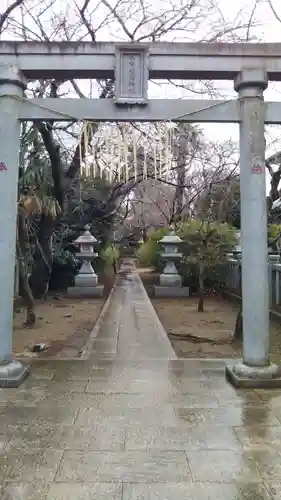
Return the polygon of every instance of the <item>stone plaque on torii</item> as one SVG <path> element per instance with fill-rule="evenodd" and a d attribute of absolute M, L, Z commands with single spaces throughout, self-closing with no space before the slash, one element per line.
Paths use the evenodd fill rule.
<path fill-rule="evenodd" d="M 116 58 L 115 81 L 116 88 L 115 91 L 115 103 L 122 105 L 146 105 L 148 102 L 148 80 L 149 76 L 148 71 L 148 52 L 147 47 L 143 47 L 139 44 L 128 44 L 124 46 L 116 46 Z"/>
<path fill-rule="evenodd" d="M 1 145 L 0 170 L 0 198 L 2 206 L 0 213 L 0 274 L 2 285 L 0 297 L 0 386 L 17 386 L 26 375 L 26 371 L 20 362 L 12 360 L 13 297 L 18 184 L 18 169 L 20 142 L 21 122 L 27 120 L 82 121 L 154 121 L 240 123 L 240 175 L 241 197 L 243 321 L 243 362 L 227 368 L 227 376 L 236 386 L 266 387 L 281 386 L 280 368 L 269 361 L 269 315 L 268 282 L 267 220 L 265 165 L 264 124 L 281 124 L 281 103 L 264 102 L 263 95 L 269 80 L 281 81 L 281 44 L 217 44 L 155 43 L 151 44 L 73 43 L 45 43 L 2 41 L 0 45 L 0 141 Z M 116 78 L 116 99 L 27 99 L 24 93 L 27 79 L 56 79 L 63 81 L 76 78 Z M 233 80 L 238 96 L 237 100 L 148 99 L 147 92 L 148 79 L 200 79 Z"/>

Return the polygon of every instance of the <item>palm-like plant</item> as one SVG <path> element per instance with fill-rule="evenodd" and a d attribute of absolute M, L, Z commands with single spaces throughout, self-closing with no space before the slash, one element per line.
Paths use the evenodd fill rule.
<path fill-rule="evenodd" d="M 27 124 L 24 124 L 21 145 L 19 176 L 18 210 L 16 255 L 18 264 L 19 278 L 19 292 L 25 302 L 27 309 L 26 326 L 31 328 L 34 324 L 36 319 L 34 299 L 32 293 L 29 282 L 29 274 L 32 268 L 34 248 L 42 252 L 36 236 L 36 221 L 42 214 L 53 219 L 57 218 L 61 210 L 57 201 L 52 195 L 52 180 L 49 174 L 48 161 L 36 130 L 33 126 L 29 128 Z"/>

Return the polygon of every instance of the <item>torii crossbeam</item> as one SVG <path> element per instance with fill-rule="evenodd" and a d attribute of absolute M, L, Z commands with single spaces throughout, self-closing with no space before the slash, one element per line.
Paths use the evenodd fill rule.
<path fill-rule="evenodd" d="M 27 371 L 22 364 L 12 360 L 13 295 L 20 135 L 20 122 L 26 120 L 44 120 L 51 119 L 61 121 L 83 120 L 102 121 L 168 121 L 239 123 L 240 131 L 240 172 L 241 194 L 243 328 L 243 361 L 232 367 L 227 367 L 227 377 L 236 386 L 266 387 L 281 386 L 280 368 L 269 361 L 269 303 L 267 233 L 267 212 L 266 197 L 264 123 L 281 123 L 281 103 L 264 102 L 263 95 L 269 80 L 281 81 L 281 44 L 238 44 L 174 43 L 132 44 L 53 42 L 49 43 L 19 42 L 0 42 L 0 141 L 1 145 L 0 162 L 0 197 L 2 209 L 0 213 L 0 275 L 2 283 L 0 298 L 0 386 L 18 386 L 26 375 Z M 148 100 L 147 89 L 149 79 L 201 79 L 234 80 L 239 100 L 222 101 L 206 100 Z M 27 79 L 52 79 L 63 81 L 78 78 L 115 78 L 115 99 L 26 99 L 24 92 Z"/>

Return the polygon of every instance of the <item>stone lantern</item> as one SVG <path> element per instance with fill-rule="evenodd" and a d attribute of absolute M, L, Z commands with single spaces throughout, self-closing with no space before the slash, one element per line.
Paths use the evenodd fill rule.
<path fill-rule="evenodd" d="M 68 288 L 68 293 L 77 296 L 101 296 L 103 293 L 103 286 L 98 286 L 98 277 L 94 271 L 92 264 L 93 259 L 97 257 L 99 254 L 94 252 L 94 248 L 97 243 L 96 239 L 90 232 L 90 226 L 86 225 L 84 228 L 85 232 L 74 241 L 79 247 L 79 251 L 76 255 L 78 259 L 82 261 L 82 265 L 77 276 L 75 278 L 75 287 Z"/>
<path fill-rule="evenodd" d="M 74 241 L 80 247 L 80 251 L 76 255 L 77 258 L 82 261 L 82 265 L 77 276 L 75 278 L 75 286 L 97 286 L 98 282 L 98 278 L 94 271 L 92 265 L 92 261 L 98 254 L 94 252 L 94 248 L 97 242 L 96 238 L 90 233 L 90 226 L 87 224 L 84 228 L 85 232 Z"/>
<path fill-rule="evenodd" d="M 179 274 L 175 263 L 180 261 L 182 257 L 182 253 L 179 251 L 179 247 L 182 243 L 182 239 L 177 236 L 173 230 L 172 230 L 158 242 L 163 248 L 161 256 L 165 263 L 165 267 L 162 274 L 160 276 L 160 286 L 155 286 L 155 296 L 189 296 L 189 289 L 186 287 L 182 287 L 182 280 Z"/>
<path fill-rule="evenodd" d="M 162 274 L 160 276 L 160 284 L 164 286 L 181 286 L 181 278 L 178 272 L 176 267 L 175 262 L 179 262 L 182 257 L 182 253 L 180 253 L 178 248 L 182 241 L 174 232 L 175 231 L 171 231 L 158 242 L 163 248 L 161 256 L 165 263 L 165 267 Z"/>

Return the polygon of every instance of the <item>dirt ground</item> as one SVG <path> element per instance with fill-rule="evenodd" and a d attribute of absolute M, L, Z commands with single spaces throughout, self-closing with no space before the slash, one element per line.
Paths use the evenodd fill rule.
<path fill-rule="evenodd" d="M 64 350 L 67 358 L 67 352 L 72 351 L 78 355 L 85 344 L 99 316 L 104 303 L 104 299 L 77 299 L 65 297 L 60 297 L 60 299 L 49 298 L 45 301 L 37 304 L 37 320 L 34 328 L 30 329 L 24 327 L 25 315 L 24 309 L 20 307 L 20 312 L 16 312 L 14 316 L 13 345 L 14 357 L 24 356 L 35 357 L 39 355 L 31 352 L 31 348 L 34 344 L 45 343 L 47 348 L 45 352 L 40 354 L 40 357 L 57 356 L 61 350 Z"/>
<path fill-rule="evenodd" d="M 236 315 L 235 306 L 215 298 L 207 298 L 205 305 L 205 313 L 197 313 L 197 297 L 191 297 L 186 299 L 152 299 L 152 302 L 163 325 L 178 356 L 183 357 L 234 357 L 238 354 L 240 345 L 234 345 L 229 342 L 234 328 Z M 194 336 L 194 340 L 185 340 L 186 335 Z"/>
<path fill-rule="evenodd" d="M 224 358 L 240 357 L 242 353 L 242 347 L 240 342 L 232 342 L 231 339 L 234 329 L 237 311 L 237 306 L 219 297 L 207 297 L 205 303 L 205 310 L 202 314 L 197 312 L 197 297 L 191 297 L 186 299 L 159 299 L 153 298 L 152 302 L 159 317 L 169 337 L 175 351 L 179 357 Z M 275 322 L 271 322 L 271 355 L 273 361 L 281 360 L 281 325 Z M 188 334 L 199 339 L 185 340 L 184 337 Z M 204 343 L 204 339 L 209 339 L 205 342 Z"/>
<path fill-rule="evenodd" d="M 206 297 L 204 313 L 198 313 L 197 308 L 197 296 L 181 299 L 154 298 L 152 293 L 153 287 L 158 281 L 159 277 L 148 269 L 141 269 L 139 271 L 145 287 L 149 295 L 157 313 L 167 333 L 175 351 L 179 357 L 222 358 L 233 358 L 242 356 L 242 346 L 240 342 L 232 342 L 231 339 L 234 330 L 238 305 L 225 300 L 218 296 L 212 296 Z M 281 362 L 281 324 L 271 321 L 271 357 L 272 361 Z M 187 335 L 193 336 L 193 339 L 186 339 Z"/>
<path fill-rule="evenodd" d="M 64 294 L 55 294 L 51 295 L 44 301 L 37 302 L 36 307 L 36 312 L 37 318 L 35 326 L 32 329 L 24 328 L 25 316 L 25 308 L 20 306 L 15 308 L 14 319 L 13 342 L 13 349 L 14 357 L 61 357 L 68 358 L 79 357 L 100 314 L 103 306 L 115 280 L 115 275 L 107 275 L 99 281 L 105 286 L 104 298 L 92 298 L 86 299 L 72 298 Z M 32 346 L 40 343 L 46 344 L 46 350 L 39 354 L 32 352 Z"/>

